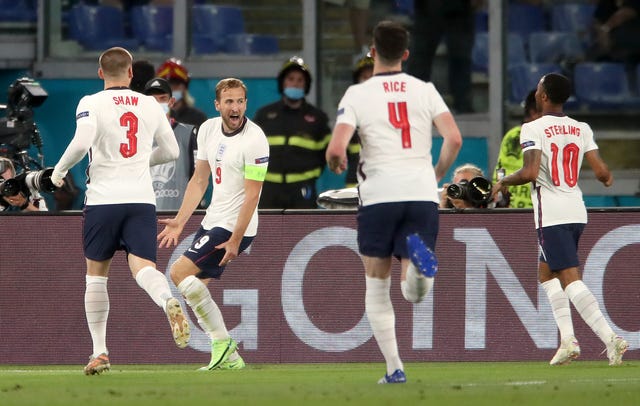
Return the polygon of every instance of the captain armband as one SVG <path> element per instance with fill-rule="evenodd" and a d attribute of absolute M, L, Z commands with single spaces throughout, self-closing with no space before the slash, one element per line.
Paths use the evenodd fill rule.
<path fill-rule="evenodd" d="M 245 179 L 253 180 L 258 181 L 264 181 L 267 171 L 267 165 L 245 165 L 244 170 L 244 175 Z"/>

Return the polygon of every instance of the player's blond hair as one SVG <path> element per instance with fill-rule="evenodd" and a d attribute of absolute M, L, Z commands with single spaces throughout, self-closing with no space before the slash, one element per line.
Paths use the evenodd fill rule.
<path fill-rule="evenodd" d="M 245 84 L 239 79 L 235 78 L 227 78 L 219 81 L 216 86 L 216 100 L 220 101 L 221 93 L 226 90 L 236 88 L 242 88 L 244 92 L 246 100 L 247 94 L 247 88 Z"/>
<path fill-rule="evenodd" d="M 120 47 L 112 47 L 101 54 L 99 58 L 99 65 L 105 77 L 116 77 L 127 74 L 128 69 L 132 66 L 133 58 L 129 51 Z"/>

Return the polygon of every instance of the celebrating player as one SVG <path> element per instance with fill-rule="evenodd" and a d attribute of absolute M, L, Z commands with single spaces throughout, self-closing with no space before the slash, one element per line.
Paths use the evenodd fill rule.
<path fill-rule="evenodd" d="M 125 249 L 131 272 L 136 281 L 167 314 L 176 344 L 182 348 L 186 346 L 190 335 L 188 322 L 184 317 L 179 301 L 172 297 L 168 281 L 155 267 L 157 248 L 155 241 L 157 226 L 155 199 L 149 166 L 178 159 L 179 150 L 173 132 L 160 106 L 154 99 L 128 89 L 132 74 L 132 55 L 126 50 L 115 46 L 100 54 L 98 75 L 104 82 L 104 90 L 82 98 L 77 106 L 75 135 L 54 169 L 51 179 L 54 184 L 61 187 L 66 173 L 89 152 L 89 166 L 83 226 L 84 252 L 87 264 L 85 302 L 85 312 L 93 343 L 93 353 L 84 371 L 87 375 L 98 374 L 111 368 L 106 343 L 106 329 L 110 303 L 107 288 L 107 282 L 110 265 L 116 250 Z M 154 138 L 158 146 L 153 148 Z"/>
<path fill-rule="evenodd" d="M 197 317 L 199 324 L 211 338 L 211 362 L 202 370 L 227 369 L 242 369 L 246 364 L 237 352 L 237 343 L 229 335 L 219 308 L 212 298 L 207 286 L 211 278 L 219 279 L 227 265 L 250 245 L 257 232 L 258 220 L 257 208 L 269 158 L 269 147 L 265 134 L 257 125 L 245 117 L 247 89 L 242 81 L 232 78 L 220 80 L 216 87 L 215 107 L 221 116 L 206 121 L 200 126 L 197 139 L 198 148 L 195 171 L 188 184 L 182 204 L 176 216 L 172 219 L 161 220 L 166 226 L 158 236 L 160 247 L 168 247 L 176 244 L 185 225 L 205 194 L 212 172 L 214 184 L 211 201 L 201 225 L 191 245 L 171 267 L 171 277 Z"/>
<path fill-rule="evenodd" d="M 560 347 L 550 362 L 551 365 L 567 364 L 580 355 L 580 348 L 574 334 L 569 301 L 573 304 L 580 315 L 606 346 L 609 365 L 619 365 L 628 346 L 626 341 L 612 330 L 602 313 L 596 299 L 580 278 L 577 248 L 579 239 L 587 222 L 587 213 L 578 183 L 580 169 L 584 157 L 593 170 L 598 180 L 608 187 L 613 183 L 613 177 L 607 166 L 598 153 L 592 130 L 588 124 L 574 120 L 563 113 L 563 106 L 571 94 L 571 84 L 567 78 L 557 73 L 551 73 L 541 77 L 534 97 L 543 117 L 522 125 L 520 143 L 523 150 L 523 168 L 493 185 L 493 194 L 510 186 L 532 182 L 532 195 L 534 218 L 541 250 L 538 272 L 539 279 L 547 294 L 561 335 Z"/>
<path fill-rule="evenodd" d="M 339 174 L 347 168 L 346 148 L 357 127 L 362 145 L 358 173 L 360 204 L 358 212 L 358 243 L 366 271 L 365 309 L 375 337 L 386 362 L 386 374 L 378 383 L 405 383 L 407 378 L 398 352 L 395 330 L 395 316 L 390 297 L 392 255 L 401 259 L 401 287 L 404 298 L 413 303 L 421 301 L 431 288 L 438 263 L 433 253 L 438 231 L 438 201 L 437 181 L 442 178 L 455 159 L 462 143 L 461 134 L 448 108 L 432 83 L 424 82 L 401 71 L 401 65 L 408 57 L 409 34 L 403 26 L 395 22 L 383 21 L 375 27 L 371 54 L 374 59 L 374 76 L 362 83 L 350 86 L 340 102 L 335 127 L 326 153 L 330 169 Z M 438 162 L 434 169 L 431 154 L 433 124 L 444 138 Z"/>

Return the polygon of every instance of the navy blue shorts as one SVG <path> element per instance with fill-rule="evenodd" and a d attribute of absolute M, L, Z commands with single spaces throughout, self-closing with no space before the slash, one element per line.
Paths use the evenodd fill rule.
<path fill-rule="evenodd" d="M 426 246 L 435 251 L 439 222 L 438 206 L 435 202 L 413 201 L 411 202 L 402 202 L 384 203 L 359 207 L 357 216 L 359 253 L 372 257 L 384 258 L 392 256 L 399 258 L 409 258 L 406 242 L 406 238 L 409 234 L 418 233 L 422 238 Z"/>
<path fill-rule="evenodd" d="M 538 231 L 538 239 L 541 250 L 540 261 L 547 263 L 551 271 L 559 271 L 573 267 L 578 267 L 580 264 L 578 257 L 578 243 L 585 226 L 585 224 L 576 223 L 574 224 L 565 224 L 539 228 Z"/>
<path fill-rule="evenodd" d="M 229 240 L 232 234 L 230 231 L 219 227 L 215 227 L 210 230 L 206 230 L 200 227 L 195 236 L 191 246 L 182 254 L 196 264 L 201 272 L 195 276 L 201 279 L 215 278 L 219 279 L 223 272 L 225 267 L 218 265 L 227 251 L 215 248 L 216 246 Z M 244 251 L 250 245 L 254 238 L 244 236 L 240 244 L 238 254 Z"/>
<path fill-rule="evenodd" d="M 157 254 L 157 225 L 156 206 L 151 204 L 136 203 L 134 204 L 120 204 L 85 206 L 83 213 L 83 242 L 84 254 L 86 258 L 97 261 L 103 261 L 112 258 L 117 250 L 122 250 L 155 263 Z"/>

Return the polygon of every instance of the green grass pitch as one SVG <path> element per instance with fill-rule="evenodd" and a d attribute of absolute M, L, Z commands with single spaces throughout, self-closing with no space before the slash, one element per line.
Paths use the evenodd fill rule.
<path fill-rule="evenodd" d="M 505 362 L 499 363 L 471 362 L 406 363 L 408 384 L 376 385 L 384 370 L 383 364 L 346 363 L 342 364 L 254 364 L 237 371 L 196 371 L 197 365 L 112 365 L 112 370 L 97 376 L 83 376 L 82 366 L 26 366 L 0 365 L 0 404 L 4 406 L 17 405 L 201 405 L 365 405 L 564 405 L 640 405 L 640 370 L 636 361 L 625 362 L 622 366 L 610 367 L 606 361 L 578 361 L 567 366 L 551 367 L 545 362 Z"/>

